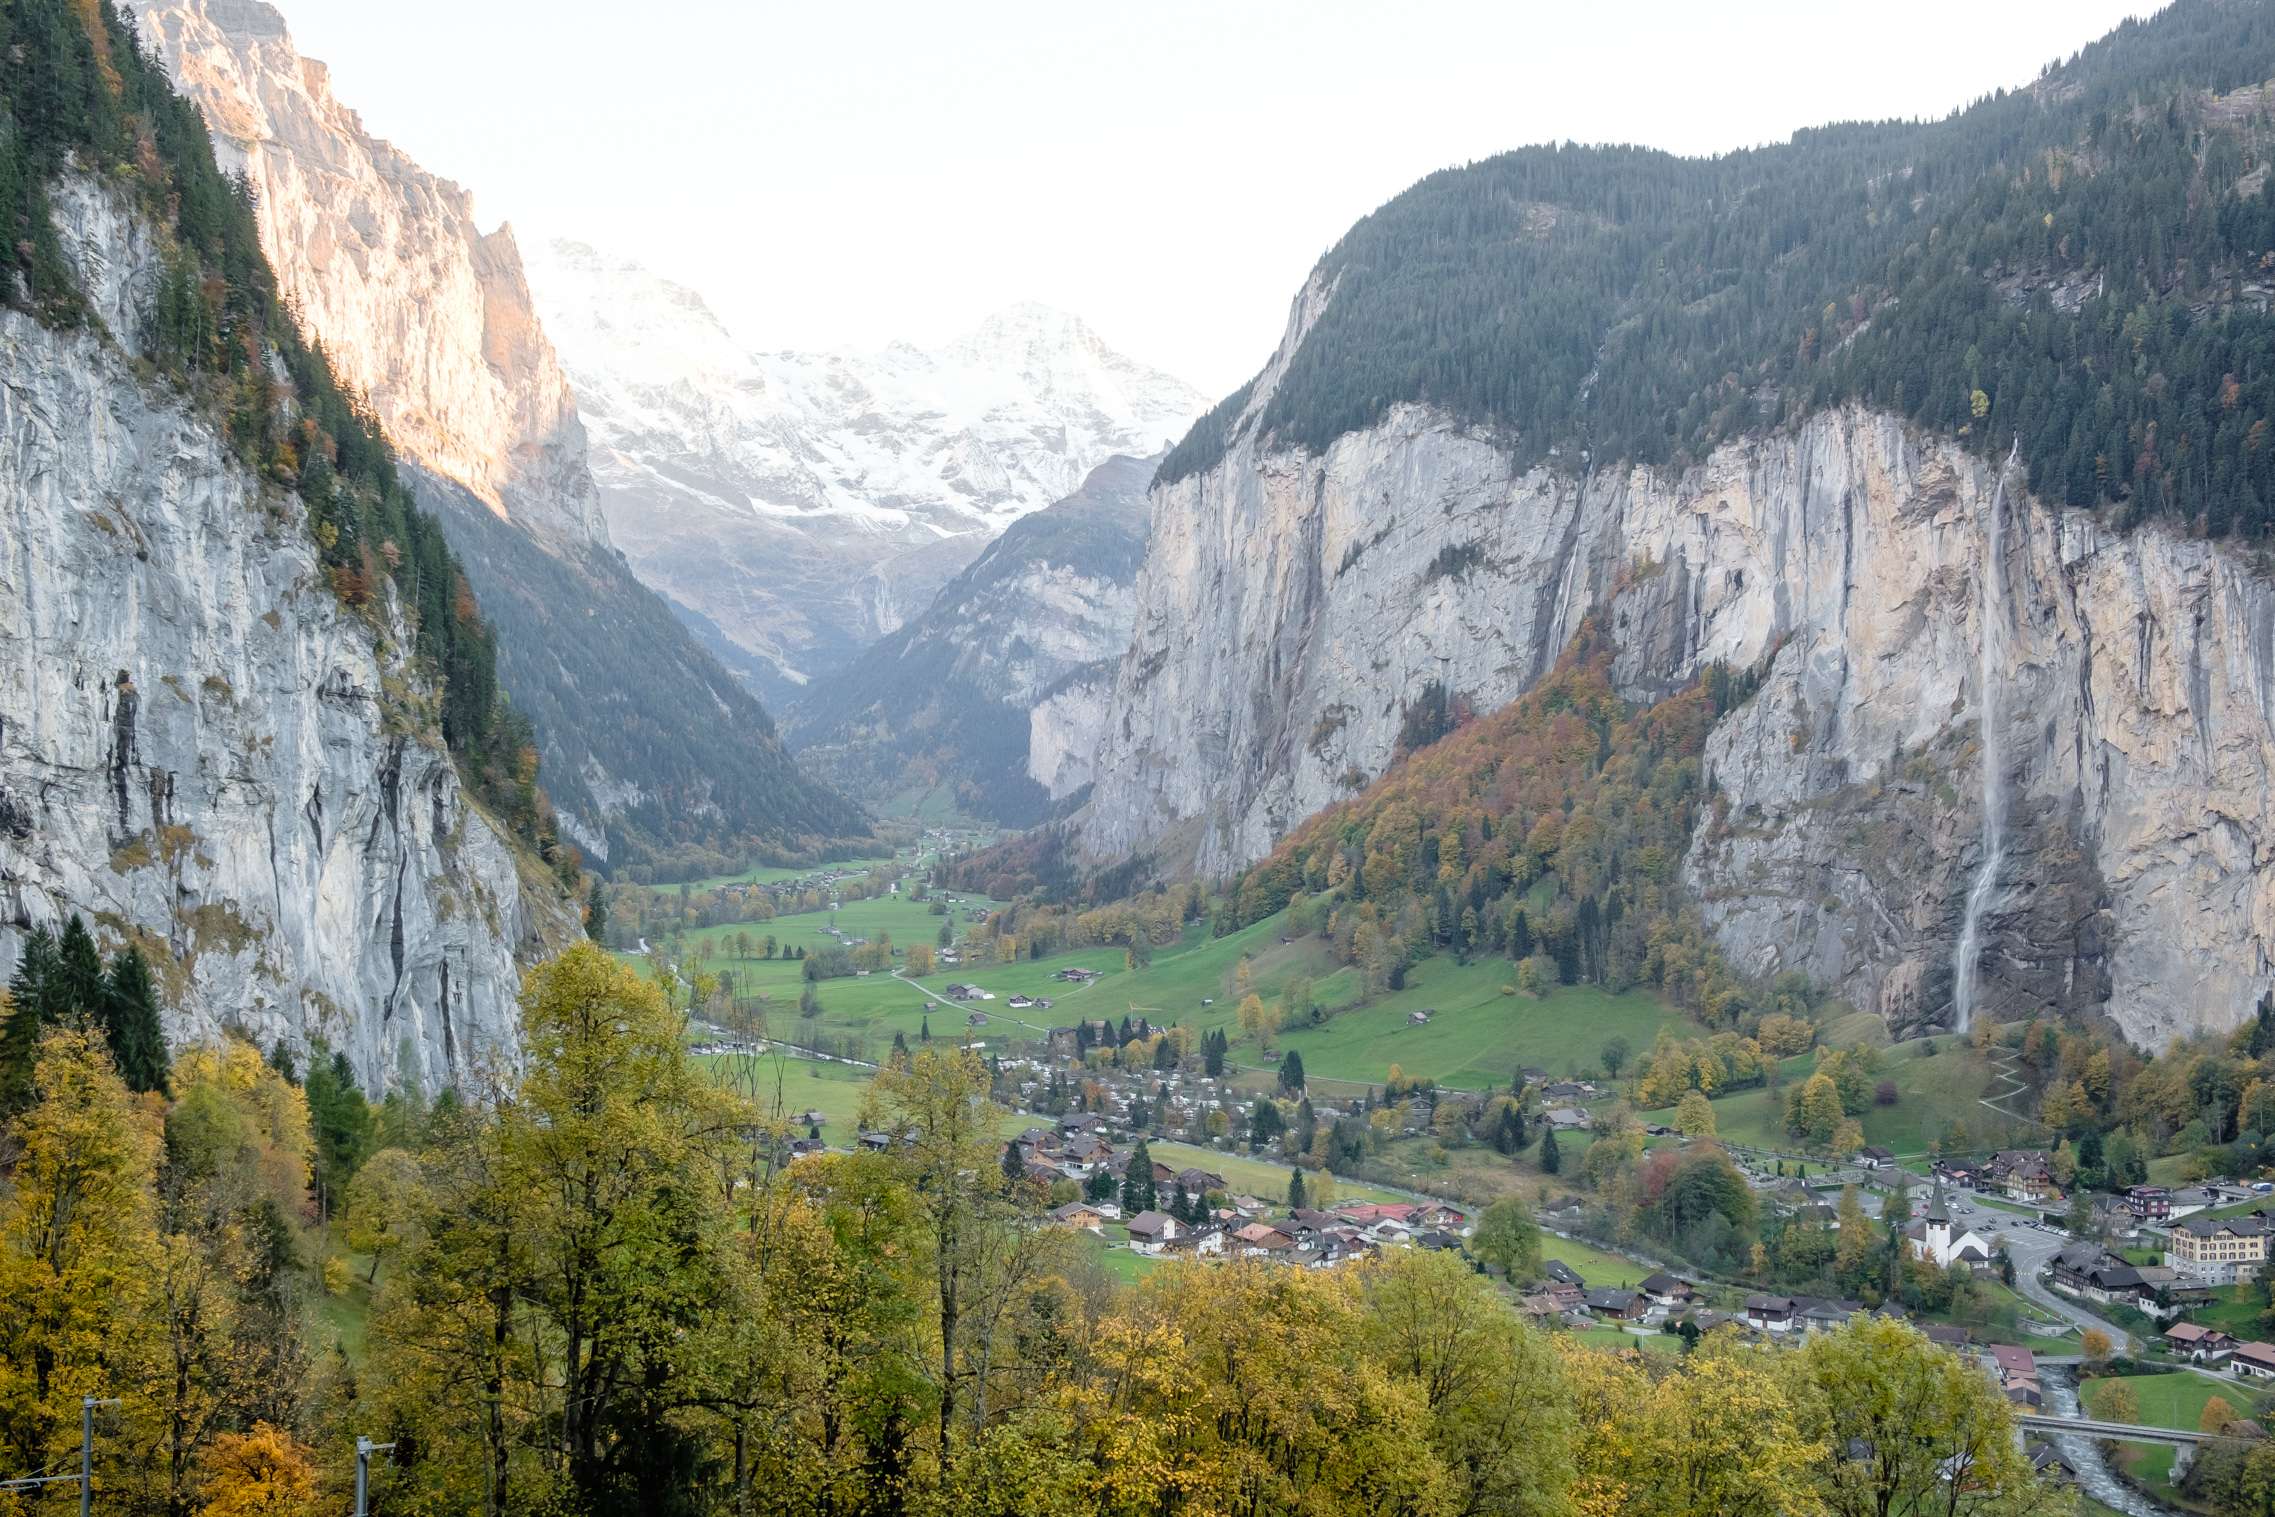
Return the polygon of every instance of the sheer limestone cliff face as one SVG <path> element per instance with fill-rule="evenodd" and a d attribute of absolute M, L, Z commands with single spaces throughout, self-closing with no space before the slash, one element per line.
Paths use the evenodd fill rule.
<path fill-rule="evenodd" d="M 133 0 L 145 35 L 158 47 L 178 85 L 206 114 L 222 167 L 247 173 L 260 196 L 263 249 L 311 330 L 321 334 L 340 378 L 369 396 L 396 447 L 540 537 L 580 542 L 606 540 L 573 395 L 532 308 L 518 250 L 509 227 L 484 235 L 475 224 L 471 194 L 366 133 L 359 117 L 334 98 L 324 64 L 298 56 L 280 14 L 258 0 Z"/>
<path fill-rule="evenodd" d="M 261 492 L 209 427 L 129 368 L 158 267 L 153 242 L 90 181 L 68 181 L 55 191 L 64 241 L 109 331 L 60 334 L 15 313 L 0 314 L 0 973 L 14 964 L 25 932 L 79 911 L 109 947 L 136 940 L 152 953 L 175 1041 L 241 1027 L 264 1045 L 324 1038 L 375 1088 L 393 1078 L 430 1085 L 518 1053 L 516 950 L 536 955 L 574 931 L 574 914 L 540 882 L 525 887 L 513 853 L 463 796 L 450 758 L 428 737 L 433 693 L 378 640 L 369 625 L 348 617 L 320 578 L 298 505 Z M 390 650 L 409 644 L 408 628 L 396 624 L 383 642 Z"/>
<path fill-rule="evenodd" d="M 1517 474 L 1494 443 L 1409 406 L 1315 457 L 1259 449 L 1243 427 L 1219 466 L 1158 489 L 1133 645 L 1121 663 L 1079 842 L 1098 861 L 1145 852 L 1217 873 L 1258 857 L 1289 827 L 1389 764 L 1405 705 L 1432 679 L 1488 710 L 1529 689 L 1592 611 L 1608 615 L 1625 692 L 1646 698 L 1688 681 L 1710 662 L 1767 667 L 1762 690 L 1718 726 L 1706 762 L 1721 798 L 1701 826 L 1686 870 L 1724 944 L 1749 971 L 1803 968 L 1904 1028 L 1942 1024 L 1951 1016 L 1953 945 L 1981 843 L 1979 643 L 1993 468 L 1948 442 L 1922 442 L 1886 416 L 1825 412 L 1794 433 L 1734 444 L 1684 473 L 1544 468 Z M 2009 848 L 1984 932 L 1983 997 L 1997 1016 L 2039 1007 L 2104 1011 L 2144 1044 L 2238 1020 L 2274 977 L 2275 889 L 2262 867 L 2275 848 L 2275 591 L 2238 553 L 2151 530 L 2119 535 L 2029 501 L 2018 474 L 2005 497 L 2006 581 L 1990 604 L 2009 619 L 1999 704 L 2007 722 Z M 1287 353 L 1322 295 L 1300 299 Z M 1249 405 L 1251 422 L 1277 376 L 1277 359 Z"/>

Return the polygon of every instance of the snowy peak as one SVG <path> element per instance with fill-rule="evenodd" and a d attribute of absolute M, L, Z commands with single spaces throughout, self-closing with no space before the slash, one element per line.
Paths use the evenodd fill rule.
<path fill-rule="evenodd" d="M 871 352 L 764 351 L 739 340 L 697 292 L 583 242 L 555 241 L 529 263 L 536 303 L 569 371 L 592 447 L 610 533 L 643 578 L 794 685 L 847 661 L 855 650 L 900 626 L 1004 526 L 1075 491 L 1090 472 L 1115 454 L 1150 456 L 1181 435 L 1209 403 L 1195 388 L 1113 350 L 1078 317 L 1039 303 L 1013 304 L 937 350 L 902 341 Z"/>

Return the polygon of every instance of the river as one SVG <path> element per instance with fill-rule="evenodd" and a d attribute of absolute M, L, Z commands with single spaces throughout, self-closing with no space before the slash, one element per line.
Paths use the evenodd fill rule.
<path fill-rule="evenodd" d="M 2053 1434 L 2053 1441 L 2076 1472 L 2078 1487 L 2102 1504 L 2131 1517 L 2169 1517 L 2173 1510 L 2140 1494 L 2117 1477 L 2104 1459 L 2099 1442 L 2078 1433 Z M 2049 1367 L 2042 1373 L 2048 1410 L 2057 1415 L 2074 1418 L 2081 1416 L 2079 1395 L 2067 1372 Z"/>

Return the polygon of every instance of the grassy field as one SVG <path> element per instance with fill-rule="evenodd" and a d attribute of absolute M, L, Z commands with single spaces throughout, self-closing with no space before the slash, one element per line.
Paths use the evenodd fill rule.
<path fill-rule="evenodd" d="M 1274 1204 L 1285 1201 L 1292 1169 L 1264 1159 L 1170 1141 L 1150 1141 L 1148 1150 L 1157 1161 L 1179 1168 L 1194 1167 L 1222 1175 L 1234 1192 L 1250 1194 Z M 1410 1199 L 1391 1191 L 1339 1178 L 1306 1173 L 1307 1186 L 1315 1187 L 1322 1177 L 1330 1187 L 1329 1204 L 1345 1201 L 1395 1202 Z"/>
<path fill-rule="evenodd" d="M 336 1347 L 350 1363 L 360 1364 L 364 1356 L 367 1329 L 375 1287 L 365 1279 L 373 1264 L 370 1255 L 353 1253 L 344 1245 L 344 1229 L 336 1222 L 310 1236 L 321 1258 L 340 1257 L 350 1269 L 350 1284 L 338 1296 L 322 1290 L 315 1292 L 314 1323 L 310 1347 L 319 1352 Z"/>
<path fill-rule="evenodd" d="M 2183 1371 L 2174 1374 L 2101 1378 L 2084 1382 L 2079 1393 L 2088 1413 L 2103 1416 L 2111 1387 L 2120 1381 L 2132 1387 L 2139 1403 L 2139 1422 L 2153 1426 L 2192 1429 L 2200 1426 L 2203 1409 L 2216 1395 L 2240 1415 L 2253 1415 L 2265 1409 L 2269 1399 L 2234 1385 L 2221 1385 L 2203 1376 Z M 2176 1498 L 2171 1476 L 2176 1449 L 2156 1445 L 2119 1445 L 2125 1470 L 2170 1504 Z"/>
<path fill-rule="evenodd" d="M 1647 1334 L 1633 1334 L 1616 1327 L 1592 1327 L 1571 1331 L 1571 1337 L 1576 1341 L 1607 1350 L 1636 1349 L 1646 1353 L 1674 1355 L 1682 1350 L 1682 1338 L 1653 1330 Z"/>
<path fill-rule="evenodd" d="M 1872 1106 L 1860 1119 L 1866 1141 L 1906 1155 L 1924 1151 L 1930 1138 L 1944 1138 L 1961 1128 L 1978 1139 L 1999 1122 L 1995 1114 L 1978 1104 L 1991 1078 L 1985 1063 L 1960 1041 L 1948 1039 L 1912 1041 L 1880 1050 L 1880 1077 L 1895 1082 L 1900 1096 L 1894 1106 Z M 1816 1054 L 1788 1060 L 1782 1066 L 1784 1089 L 1752 1088 L 1714 1101 L 1718 1135 L 1728 1141 L 1774 1148 L 1791 1146 L 1783 1121 L 1785 1092 L 1814 1070 Z"/>
<path fill-rule="evenodd" d="M 1020 1042 L 1081 1018 L 1144 1017 L 1155 1023 L 1231 1033 L 1235 1063 L 1264 1068 L 1283 1050 L 1300 1051 L 1309 1077 L 1343 1086 L 1380 1085 L 1393 1068 L 1463 1090 L 1505 1085 L 1527 1064 L 1562 1076 L 1596 1070 L 1605 1044 L 1616 1036 L 1640 1052 L 1664 1030 L 1698 1030 L 1651 992 L 1562 987 L 1543 997 L 1502 994 L 1514 971 L 1497 958 L 1461 966 L 1445 956 L 1412 966 L 1403 989 L 1364 1002 L 1355 976 L 1320 939 L 1284 940 L 1284 918 L 1275 916 L 1218 939 L 1195 925 L 1181 941 L 1154 949 L 1150 965 L 1132 971 L 1119 948 L 1092 948 L 1006 965 L 958 965 L 907 984 L 884 972 L 819 982 L 820 1016 L 797 1017 L 804 970 L 797 959 L 761 956 L 765 938 L 810 952 L 835 945 L 832 927 L 849 937 L 933 945 L 944 923 L 962 931 L 996 904 L 959 895 L 949 916 L 933 915 L 931 903 L 890 896 L 845 902 L 838 910 L 786 915 L 764 922 L 692 929 L 679 940 L 693 969 L 727 976 L 736 998 L 764 998 L 770 1035 L 875 1059 L 898 1033 L 915 1040 L 929 1021 L 932 1035 Z M 1324 1023 L 1278 1033 L 1271 1056 L 1237 1031 L 1237 980 L 1244 961 L 1253 990 L 1274 1006 L 1299 975 L 1329 1015 Z M 968 1007 L 944 1001 L 945 986 L 958 981 L 979 985 L 998 998 Z M 1013 993 L 1049 998 L 1050 1010 L 1015 1014 L 1005 1003 Z M 1079 989 L 1054 978 L 1068 966 L 1095 970 L 1102 978 Z M 973 1008 L 987 1021 L 968 1025 Z M 759 877 L 795 871 L 753 871 Z"/>
<path fill-rule="evenodd" d="M 1541 1240 L 1543 1261 L 1560 1260 L 1581 1275 L 1588 1288 L 1630 1288 L 1657 1271 L 1655 1267 L 1582 1241 L 1544 1233 Z"/>
<path fill-rule="evenodd" d="M 858 1134 L 857 1118 L 873 1072 L 860 1067 L 770 1054 L 748 1063 L 756 1084 L 755 1096 L 763 1110 L 787 1119 L 812 1110 L 823 1115 L 822 1138 L 834 1146 L 850 1147 Z M 726 1078 L 744 1062 L 733 1057 L 699 1055 L 695 1061 L 718 1078 Z"/>
<path fill-rule="evenodd" d="M 2109 1377 L 2085 1381 L 2080 1392 L 2087 1408 L 2099 1416 L 2110 1387 L 2121 1381 L 2133 1388 L 2140 1407 L 2139 1421 L 2150 1426 L 2197 1429 L 2205 1406 L 2216 1394 L 2239 1414 L 2253 1414 L 2270 1399 L 2233 1384 L 2221 1384 L 2198 1374 L 2183 1371 L 2170 1374 Z"/>
<path fill-rule="evenodd" d="M 1280 1044 L 1301 1053 L 1308 1076 L 1357 1081 L 1381 1080 L 1392 1065 L 1462 1090 L 1510 1084 L 1518 1067 L 1537 1066 L 1555 1074 L 1575 1074 L 1600 1068 L 1599 1050 L 1615 1035 L 1637 1050 L 1648 1048 L 1662 1029 L 1683 1027 L 1683 1020 L 1652 993 L 1635 991 L 1616 996 L 1585 987 L 1563 987 L 1543 998 L 1500 994 L 1512 974 L 1507 963 L 1492 959 L 1460 967 L 1447 957 L 1414 966 L 1405 989 L 1331 1018 L 1322 1026 L 1283 1033 Z M 1410 1013 L 1429 1011 L 1427 1024 L 1413 1024 Z"/>

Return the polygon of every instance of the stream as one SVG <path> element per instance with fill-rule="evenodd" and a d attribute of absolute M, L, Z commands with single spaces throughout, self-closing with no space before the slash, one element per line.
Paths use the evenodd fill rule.
<path fill-rule="evenodd" d="M 2076 1471 L 2078 1487 L 2103 1505 L 2132 1517 L 2169 1517 L 2173 1510 L 2145 1497 L 2119 1479 L 2108 1466 L 2097 1441 L 2076 1433 L 2052 1434 L 2052 1441 Z M 2043 1379 L 2047 1408 L 2052 1414 L 2074 1418 L 2081 1415 L 2079 1395 L 2068 1373 L 2048 1368 Z"/>

